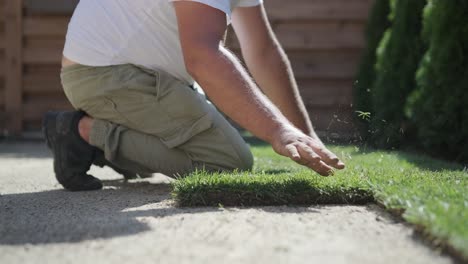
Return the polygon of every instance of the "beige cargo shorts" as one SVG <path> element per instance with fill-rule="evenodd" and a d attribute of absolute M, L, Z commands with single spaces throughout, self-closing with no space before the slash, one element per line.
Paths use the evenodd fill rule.
<path fill-rule="evenodd" d="M 103 150 L 107 159 L 119 167 L 137 172 L 159 172 L 171 176 L 184 175 L 193 171 L 203 169 L 210 171 L 238 170 L 251 170 L 253 163 L 253 158 L 248 146 L 240 135 L 205 97 L 187 84 L 164 72 L 148 70 L 134 65 L 126 64 L 117 66 L 94 67 L 79 65 L 68 66 L 62 69 L 61 78 L 65 94 L 74 108 L 82 110 L 95 119 L 90 136 L 90 143 Z"/>

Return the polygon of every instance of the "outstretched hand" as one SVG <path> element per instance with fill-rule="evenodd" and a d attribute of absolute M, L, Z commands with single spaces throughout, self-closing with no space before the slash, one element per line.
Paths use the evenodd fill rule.
<path fill-rule="evenodd" d="M 320 140 L 306 135 L 296 128 L 286 128 L 288 129 L 283 129 L 278 132 L 272 145 L 274 150 L 279 154 L 290 158 L 297 163 L 310 168 L 323 176 L 333 175 L 335 169 L 343 169 L 346 165 L 340 161 L 338 157 L 326 148 Z"/>

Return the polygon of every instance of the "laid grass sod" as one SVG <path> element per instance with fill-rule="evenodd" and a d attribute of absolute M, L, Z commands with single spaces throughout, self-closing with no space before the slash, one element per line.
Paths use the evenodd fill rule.
<path fill-rule="evenodd" d="M 335 146 L 330 148 L 346 162 L 347 169 L 336 173 L 333 177 L 324 178 L 274 153 L 268 145 L 257 145 L 252 148 L 255 158 L 254 172 L 209 174 L 204 172 L 198 172 L 188 177 L 179 179 L 173 183 L 173 195 L 179 206 L 238 206 L 283 205 L 338 204 L 359 204 L 375 202 L 396 213 L 439 244 L 468 259 L 468 172 L 463 166 L 433 159 L 422 155 L 399 152 L 391 152 L 368 150 L 352 146 Z"/>

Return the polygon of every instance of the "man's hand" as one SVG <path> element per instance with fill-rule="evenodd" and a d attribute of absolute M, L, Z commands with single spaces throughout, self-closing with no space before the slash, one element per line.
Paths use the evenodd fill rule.
<path fill-rule="evenodd" d="M 343 169 L 346 165 L 338 159 L 338 157 L 327 149 L 320 140 L 307 136 L 299 130 L 293 127 L 279 130 L 275 136 L 275 140 L 272 144 L 274 150 L 279 154 L 290 158 L 296 162 L 312 169 L 323 176 L 333 175 L 334 172 L 333 168 L 338 169 Z"/>

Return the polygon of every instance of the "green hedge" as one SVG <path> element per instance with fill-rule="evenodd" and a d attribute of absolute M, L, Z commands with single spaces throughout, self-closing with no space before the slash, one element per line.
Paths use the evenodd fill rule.
<path fill-rule="evenodd" d="M 369 116 L 365 113 L 371 113 L 373 112 L 371 100 L 371 87 L 375 80 L 375 73 L 374 66 L 376 62 L 376 50 L 385 31 L 391 25 L 388 17 L 390 10 L 389 0 L 376 0 L 374 5 L 369 15 L 369 18 L 366 30 L 366 48 L 362 56 L 358 74 L 353 88 L 354 98 L 353 107 L 356 112 L 356 120 L 359 126 L 360 133 L 363 139 L 367 139 L 369 131 Z"/>
<path fill-rule="evenodd" d="M 407 131 L 408 122 L 405 118 L 404 107 L 407 101 L 407 97 L 416 86 L 414 77 L 423 54 L 424 50 L 423 42 L 421 37 L 422 25 L 422 11 L 426 4 L 426 0 L 390 0 L 391 8 L 390 18 L 392 25 L 385 33 L 381 41 L 377 51 L 376 74 L 376 79 L 372 88 L 372 108 L 373 110 L 371 120 L 371 141 L 375 146 L 388 148 L 399 146 L 404 138 Z"/>
<path fill-rule="evenodd" d="M 468 161 L 468 0 L 430 0 L 425 12 L 424 21 L 424 36 L 430 46 L 425 55 L 417 74 L 417 89 L 413 92 L 408 101 L 407 113 L 411 120 L 418 128 L 418 138 L 423 147 L 430 152 L 460 161 Z"/>

